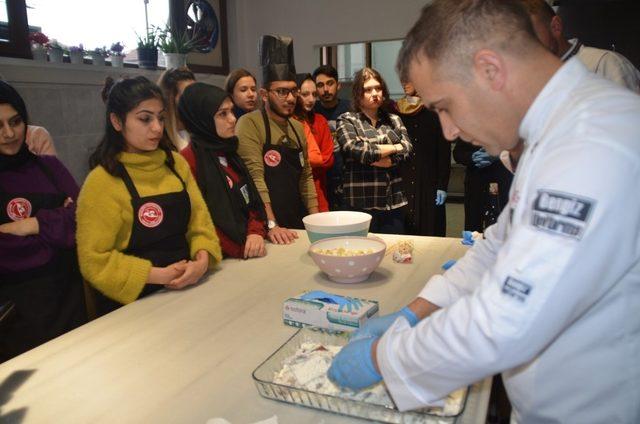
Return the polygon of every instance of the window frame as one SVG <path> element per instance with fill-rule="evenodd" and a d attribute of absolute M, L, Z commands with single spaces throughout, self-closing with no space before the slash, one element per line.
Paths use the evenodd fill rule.
<path fill-rule="evenodd" d="M 26 8 L 26 4 L 25 0 L 7 0 L 6 4 L 8 20 L 8 41 L 0 41 L 0 56 L 4 56 L 21 58 L 32 59 L 32 56 L 28 39 L 28 25 Z"/>

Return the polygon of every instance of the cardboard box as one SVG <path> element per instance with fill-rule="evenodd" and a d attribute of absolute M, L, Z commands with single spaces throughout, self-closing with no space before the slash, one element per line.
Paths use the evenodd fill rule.
<path fill-rule="evenodd" d="M 361 327 L 369 318 L 375 316 L 379 310 L 378 302 L 376 301 L 361 299 L 357 299 L 361 305 L 359 308 L 340 308 L 339 304 L 331 303 L 320 300 L 303 300 L 299 298 L 304 294 L 285 300 L 283 307 L 283 320 L 285 324 L 297 327 L 313 326 L 336 331 L 354 331 Z"/>

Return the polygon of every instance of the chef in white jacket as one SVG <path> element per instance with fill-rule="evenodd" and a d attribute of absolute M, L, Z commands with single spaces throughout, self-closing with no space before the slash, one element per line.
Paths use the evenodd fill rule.
<path fill-rule="evenodd" d="M 640 97 L 588 71 L 576 57 L 564 64 L 538 42 L 524 8 L 515 0 L 435 0 L 424 8 L 421 17 L 407 36 L 398 60 L 399 71 L 413 83 L 425 103 L 439 114 L 446 138 L 461 137 L 495 154 L 525 144 L 510 195 L 510 201 L 495 225 L 446 273 L 432 277 L 417 298 L 401 311 L 370 321 L 335 358 L 328 376 L 339 385 L 360 389 L 383 379 L 401 411 L 441 404 L 448 393 L 501 371 L 513 409 L 513 421 L 523 423 L 640 423 L 640 178 Z"/>

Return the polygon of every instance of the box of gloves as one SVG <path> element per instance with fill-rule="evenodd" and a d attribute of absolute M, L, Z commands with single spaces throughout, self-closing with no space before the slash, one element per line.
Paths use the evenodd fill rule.
<path fill-rule="evenodd" d="M 367 300 L 336 295 L 322 291 L 316 290 L 314 291 L 306 292 L 298 296 L 286 299 L 283 306 L 283 320 L 285 324 L 297 327 L 313 326 L 336 331 L 354 331 L 361 327 L 369 318 L 375 316 L 379 309 L 377 301 Z"/>

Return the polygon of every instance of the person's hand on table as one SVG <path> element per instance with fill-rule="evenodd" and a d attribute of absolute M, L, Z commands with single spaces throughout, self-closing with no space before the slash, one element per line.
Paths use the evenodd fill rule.
<path fill-rule="evenodd" d="M 249 234 L 246 239 L 244 249 L 244 258 L 246 259 L 256 257 L 261 257 L 266 255 L 266 251 L 264 239 L 261 235 L 257 234 Z"/>
<path fill-rule="evenodd" d="M 446 200 L 447 196 L 447 192 L 443 190 L 437 190 L 436 195 L 435 204 L 439 206 L 444 204 Z"/>
<path fill-rule="evenodd" d="M 172 289 L 180 289 L 198 282 L 201 277 L 206 273 L 209 263 L 208 252 L 201 250 L 196 253 L 196 259 L 192 261 L 186 261 L 175 266 L 178 270 L 182 270 L 182 274 L 165 284 L 165 287 Z"/>
<path fill-rule="evenodd" d="M 374 318 L 368 319 L 362 327 L 361 327 L 351 335 L 351 341 L 369 338 L 376 338 L 381 337 L 392 324 L 400 317 L 405 317 L 412 327 L 418 323 L 418 318 L 414 312 L 407 307 L 403 307 L 402 309 L 394 313 Z"/>
<path fill-rule="evenodd" d="M 298 238 L 298 234 L 296 232 L 280 226 L 277 226 L 269 230 L 268 235 L 271 242 L 275 244 L 289 244 L 293 242 Z"/>
<path fill-rule="evenodd" d="M 147 283 L 152 284 L 157 284 L 166 285 L 173 280 L 179 277 L 184 273 L 184 268 L 181 266 L 186 263 L 186 259 L 178 262 L 171 264 L 165 267 L 152 267 L 148 279 Z"/>
<path fill-rule="evenodd" d="M 332 361 L 332 364 L 328 371 L 328 378 L 340 387 L 345 387 L 356 391 L 370 386 L 381 381 L 382 377 L 376 369 L 373 360 L 372 350 L 377 338 L 372 337 L 352 341 L 342 348 Z"/>

